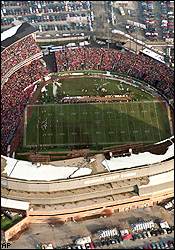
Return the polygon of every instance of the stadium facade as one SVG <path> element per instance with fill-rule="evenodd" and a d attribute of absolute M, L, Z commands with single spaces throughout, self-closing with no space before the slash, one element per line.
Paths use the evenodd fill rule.
<path fill-rule="evenodd" d="M 13 206 L 17 208 L 18 201 L 27 202 L 29 205 L 27 209 L 27 214 L 32 222 L 47 222 L 52 219 L 66 221 L 73 217 L 77 219 L 97 214 L 105 214 L 106 209 L 111 209 L 112 212 L 117 211 L 123 211 L 139 207 L 151 206 L 152 205 L 174 195 L 173 184 L 174 165 L 173 154 L 174 138 L 172 137 L 151 146 L 154 150 L 159 149 L 154 155 L 166 155 L 166 157 L 158 159 L 155 163 L 147 163 L 147 159 L 143 157 L 142 164 L 138 164 L 128 169 L 126 161 L 126 167 L 118 170 L 109 171 L 87 175 L 83 174 L 75 178 L 56 180 L 41 180 L 23 179 L 11 176 L 16 170 L 21 161 L 17 159 L 10 172 L 6 171 L 8 159 L 12 156 L 19 142 L 16 140 L 16 134 L 20 128 L 25 108 L 36 89 L 35 83 L 42 80 L 44 82 L 49 73 L 45 65 L 42 60 L 43 55 L 35 41 L 35 29 L 27 23 L 23 23 L 17 27 L 7 31 L 2 42 L 1 50 L 2 66 L 2 84 L 1 88 L 2 94 L 2 112 L 1 116 L 2 120 L 1 126 L 2 134 L 2 154 L 8 157 L 1 156 L 1 162 L 2 166 L 1 170 L 2 174 L 1 181 L 2 197 L 7 201 L 13 201 Z M 165 93 L 167 104 L 169 105 L 168 101 L 171 97 L 173 86 L 168 86 Z M 13 102 L 8 99 L 12 96 L 14 97 Z M 21 164 L 30 164 L 26 162 L 21 162 Z M 150 151 L 146 147 L 145 152 Z M 37 165 L 33 167 L 41 168 Z M 110 165 L 111 158 L 108 162 Z M 160 143 L 162 151 L 160 151 Z M 116 158 L 119 157 L 116 153 Z"/>

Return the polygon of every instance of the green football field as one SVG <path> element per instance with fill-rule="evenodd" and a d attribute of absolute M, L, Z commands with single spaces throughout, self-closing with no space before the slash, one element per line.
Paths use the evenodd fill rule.
<path fill-rule="evenodd" d="M 153 143 L 164 139 L 170 136 L 170 129 L 169 122 L 165 106 L 162 102 L 156 101 L 137 101 L 133 102 L 114 103 L 84 104 L 46 104 L 27 106 L 25 113 L 25 120 L 24 143 L 24 147 L 43 146 L 55 146 L 84 145 L 113 145 L 131 143 Z"/>
<path fill-rule="evenodd" d="M 39 97 L 39 101 L 42 103 L 52 103 L 56 102 L 56 100 L 66 96 L 97 96 L 114 95 L 119 95 L 128 94 L 132 96 L 133 100 L 137 101 L 148 100 L 150 101 L 155 99 L 153 96 L 146 92 L 142 91 L 142 89 L 134 87 L 135 86 L 130 85 L 118 80 L 107 79 L 103 79 L 92 77 L 90 78 L 85 77 L 81 78 L 72 78 L 60 79 L 56 81 L 62 84 L 57 90 L 57 98 L 53 98 L 53 86 L 54 85 L 50 84 L 46 86 L 47 92 L 43 92 Z M 102 91 L 103 87 L 106 91 L 104 92 Z"/>

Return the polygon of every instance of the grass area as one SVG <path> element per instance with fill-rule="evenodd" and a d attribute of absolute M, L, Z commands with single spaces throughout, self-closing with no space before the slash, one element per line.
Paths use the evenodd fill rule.
<path fill-rule="evenodd" d="M 115 94 L 115 95 L 119 94 L 120 95 L 127 94 L 133 97 L 133 100 L 138 101 L 144 100 L 148 100 L 150 101 L 154 99 L 155 98 L 151 95 L 147 93 L 142 91 L 138 88 L 127 84 L 117 80 L 93 78 L 84 77 L 82 78 L 75 78 L 61 79 L 57 81 L 62 84 L 61 86 L 57 88 L 57 93 L 56 98 L 54 98 L 53 93 L 53 85 L 51 84 L 46 86 L 47 92 L 43 92 L 40 97 L 39 99 L 41 103 L 54 103 L 55 101 L 60 99 L 65 96 L 102 96 Z M 102 91 L 105 90 L 105 92 Z"/>
<path fill-rule="evenodd" d="M 104 147 L 108 147 L 115 145 L 130 143 L 153 143 L 164 139 L 170 136 L 169 122 L 165 105 L 164 103 L 156 101 L 155 97 L 139 88 L 125 83 L 121 81 L 103 78 L 87 77 L 70 77 L 62 79 L 57 78 L 56 96 L 53 95 L 53 83 L 46 86 L 46 91 L 41 93 L 39 97 L 39 105 L 28 106 L 25 115 L 25 128 L 23 142 L 23 148 L 19 151 L 25 152 L 27 148 L 39 147 L 41 151 L 59 151 L 63 152 L 75 148 L 83 148 L 87 146 L 95 150 L 100 150 Z M 117 95 L 122 95 L 127 94 L 132 97 L 132 102 L 119 103 L 63 104 L 59 104 L 61 99 L 66 96 L 94 96 Z"/>
<path fill-rule="evenodd" d="M 32 115 L 31 118 L 27 119 L 27 124 L 24 139 L 24 145 L 29 146 L 34 146 L 41 145 L 45 146 L 82 145 L 87 145 L 91 146 L 98 145 L 113 145 L 131 143 L 137 143 L 141 142 L 146 143 L 151 143 L 162 140 L 170 136 L 169 122 L 165 108 L 161 102 L 147 101 L 141 101 L 139 102 L 111 103 L 105 104 L 48 104 L 28 106 L 27 113 L 32 111 Z M 71 88 L 73 92 L 75 88 Z"/>
<path fill-rule="evenodd" d="M 17 223 L 22 219 L 19 215 L 15 215 L 12 219 L 12 220 L 5 216 L 2 217 L 1 215 L 1 229 L 3 230 L 7 230 L 11 227 Z"/>

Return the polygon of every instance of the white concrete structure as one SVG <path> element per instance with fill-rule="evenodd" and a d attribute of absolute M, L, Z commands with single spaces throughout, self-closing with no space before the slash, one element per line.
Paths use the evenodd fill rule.
<path fill-rule="evenodd" d="M 16 33 L 22 24 L 23 23 L 20 24 L 9 29 L 1 33 L 1 42 L 8 38 L 9 38 L 16 34 Z"/>
<path fill-rule="evenodd" d="M 117 170 L 125 168 L 129 168 L 139 166 L 152 164 L 164 161 L 165 160 L 174 156 L 174 144 L 173 144 L 169 146 L 168 149 L 165 154 L 161 155 L 155 154 L 153 154 L 149 152 L 140 153 L 136 154 L 132 154 L 129 156 L 117 157 L 113 157 L 109 160 L 105 160 L 101 162 L 108 171 Z"/>
<path fill-rule="evenodd" d="M 15 200 L 3 198 L 1 196 L 1 207 L 5 208 L 9 208 L 23 210 L 28 210 L 29 208 L 29 202 L 27 202 Z"/>
<path fill-rule="evenodd" d="M 59 166 L 48 165 L 38 164 L 33 164 L 30 162 L 15 159 L 3 156 L 1 156 L 2 158 L 6 160 L 6 165 L 4 170 L 1 174 L 7 174 L 7 176 L 18 179 L 31 180 L 45 180 L 47 181 L 61 179 L 66 179 L 81 176 L 87 175 L 91 174 L 92 170 L 89 168 L 84 167 L 84 168 L 75 167 Z"/>

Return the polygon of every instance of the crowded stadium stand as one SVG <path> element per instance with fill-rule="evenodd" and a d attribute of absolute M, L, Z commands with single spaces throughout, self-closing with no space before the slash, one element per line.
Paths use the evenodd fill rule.
<path fill-rule="evenodd" d="M 1 38 L 1 72 L 2 84 L 7 80 L 10 75 L 16 71 L 26 63 L 31 61 L 34 59 L 42 57 L 42 55 L 41 51 L 37 45 L 36 44 L 35 39 L 35 35 L 36 29 L 27 23 L 23 23 L 15 26 L 6 31 L 3 32 Z"/>
<path fill-rule="evenodd" d="M 2 79 L 1 88 L 2 97 L 1 102 L 1 146 L 2 152 L 6 153 L 7 146 L 9 145 L 21 120 L 25 107 L 34 90 L 36 89 L 34 83 L 48 74 L 48 71 L 40 60 L 42 53 L 39 47 L 36 45 L 34 33 L 37 30 L 27 23 L 23 23 L 12 28 L 2 33 L 1 42 L 1 57 L 2 61 L 1 68 Z"/>
<path fill-rule="evenodd" d="M 128 51 L 126 52 L 122 52 L 112 49 L 100 48 L 84 47 L 79 48 L 67 48 L 55 52 L 57 67 L 57 71 L 76 70 L 97 70 L 112 71 L 117 73 L 126 74 L 129 76 L 134 77 L 147 83 L 161 91 L 165 96 L 169 99 L 173 98 L 173 90 L 174 92 L 173 83 L 173 79 L 174 71 L 164 64 L 154 59 L 143 54 L 144 53 L 135 54 Z"/>

